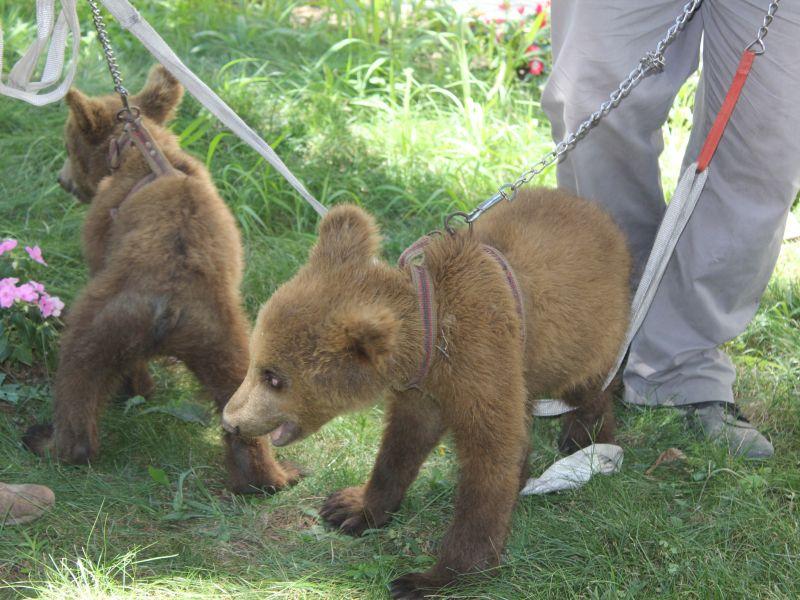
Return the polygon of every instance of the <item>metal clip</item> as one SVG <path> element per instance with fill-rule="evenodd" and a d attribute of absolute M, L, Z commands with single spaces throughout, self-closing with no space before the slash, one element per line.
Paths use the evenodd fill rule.
<path fill-rule="evenodd" d="M 470 224 L 476 220 L 485 212 L 503 200 L 513 201 L 516 194 L 516 190 L 512 184 L 504 184 L 499 189 L 497 193 L 477 206 L 477 207 L 465 216 L 465 221 Z"/>
<path fill-rule="evenodd" d="M 471 223 L 478 219 L 483 213 L 504 199 L 505 199 L 505 193 L 499 192 L 494 195 L 480 204 L 469 213 L 465 215 L 465 220 L 467 223 Z"/>

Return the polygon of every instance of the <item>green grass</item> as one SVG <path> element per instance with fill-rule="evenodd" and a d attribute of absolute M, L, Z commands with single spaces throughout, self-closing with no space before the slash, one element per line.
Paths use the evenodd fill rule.
<path fill-rule="evenodd" d="M 434 452 L 389 527 L 356 541 L 325 530 L 315 514 L 327 492 L 365 480 L 380 437 L 381 408 L 334 421 L 313 438 L 277 453 L 308 467 L 312 473 L 295 488 L 272 497 L 240 498 L 225 491 L 218 425 L 187 424 L 163 414 L 141 412 L 145 407 L 193 400 L 201 391 L 180 366 L 164 363 L 154 369 L 159 392 L 143 407 L 110 406 L 102 423 L 102 458 L 90 468 L 70 468 L 40 460 L 22 450 L 19 439 L 27 425 L 48 417 L 48 402 L 34 394 L 16 407 L 0 403 L 0 481 L 44 483 L 55 490 L 58 504 L 51 514 L 29 526 L 0 529 L 0 596 L 58 598 L 383 598 L 392 577 L 433 563 L 437 543 L 451 516 L 456 467 L 449 442 Z M 516 83 L 504 67 L 515 59 L 488 31 L 472 31 L 445 9 L 417 5 L 412 14 L 387 1 L 327 0 L 325 18 L 303 26 L 284 3 L 211 0 L 138 1 L 137 5 L 183 58 L 252 124 L 323 203 L 358 201 L 376 214 L 383 227 L 389 259 L 421 234 L 437 226 L 450 210 L 474 205 L 549 149 L 549 128 L 538 104 L 538 82 Z M 698 438 L 675 411 L 619 407 L 620 440 L 626 452 L 622 473 L 594 481 L 582 491 L 520 500 L 503 565 L 492 580 L 467 582 L 453 593 L 458 597 L 504 598 L 735 597 L 790 598 L 800 594 L 800 435 L 800 331 L 799 249 L 787 246 L 758 315 L 745 334 L 729 345 L 740 375 L 735 390 L 749 416 L 775 441 L 776 459 L 749 464 Z M 315 215 L 271 169 L 187 98 L 174 127 L 188 150 L 205 159 L 246 236 L 247 264 L 244 292 L 250 314 L 301 264 L 314 237 Z M 41 245 L 50 263 L 48 285 L 69 302 L 87 279 L 78 241 L 85 209 L 56 188 L 55 177 L 64 155 L 61 131 L 66 112 L 62 105 L 35 108 L 0 98 L 0 233 Z M 673 187 L 689 123 L 685 118 L 692 96 L 683 92 L 672 116 L 664 159 L 666 189 Z M 23 3 L 0 0 L 8 60 L 30 37 L 33 8 Z M 133 39 L 112 25 L 111 32 L 129 87 L 140 86 L 151 61 Z M 86 34 L 77 83 L 90 93 L 107 93 L 110 84 L 93 35 Z M 541 471 L 555 459 L 556 423 L 541 420 L 535 424 L 534 470 Z M 645 475 L 646 468 L 668 447 L 681 447 L 689 459 Z M 150 467 L 167 475 L 151 477 Z M 552 171 L 541 182 L 554 183 Z"/>

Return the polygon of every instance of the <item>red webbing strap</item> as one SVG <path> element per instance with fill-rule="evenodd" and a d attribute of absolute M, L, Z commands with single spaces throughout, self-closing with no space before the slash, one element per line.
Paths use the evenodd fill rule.
<path fill-rule="evenodd" d="M 742 56 L 732 83 L 720 110 L 702 148 L 697 160 L 697 172 L 702 172 L 707 168 L 718 146 L 728 122 L 738 101 L 740 94 L 749 74 L 756 55 L 752 50 L 745 50 Z"/>

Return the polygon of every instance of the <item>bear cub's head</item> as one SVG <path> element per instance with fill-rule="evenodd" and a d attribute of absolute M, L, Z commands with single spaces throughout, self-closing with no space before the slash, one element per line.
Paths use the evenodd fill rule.
<path fill-rule="evenodd" d="M 341 205 L 332 209 L 320 224 L 318 241 L 311 252 L 309 260 L 290 281 L 281 286 L 261 309 L 250 340 L 250 363 L 246 378 L 224 409 L 223 426 L 229 431 L 253 438 L 270 432 L 273 445 L 282 446 L 311 434 L 337 415 L 373 404 L 387 388 L 397 356 L 400 321 L 393 306 L 391 288 L 392 268 L 378 258 L 380 239 L 376 224 L 370 215 L 354 205 Z"/>
<path fill-rule="evenodd" d="M 109 146 L 111 138 L 121 136 L 123 124 L 116 118 L 123 105 L 117 95 L 92 98 L 73 88 L 64 97 L 70 111 L 65 130 L 67 158 L 58 176 L 58 183 L 82 202 L 90 202 L 96 193 L 99 182 L 112 172 L 109 163 Z M 163 125 L 171 119 L 182 98 L 183 89 L 179 82 L 160 64 L 151 69 L 146 84 L 139 93 L 129 98 L 131 107 L 138 107 L 147 124 Z"/>

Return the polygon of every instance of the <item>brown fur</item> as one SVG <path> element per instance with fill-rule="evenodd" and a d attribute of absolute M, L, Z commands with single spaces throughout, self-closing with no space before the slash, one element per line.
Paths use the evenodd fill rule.
<path fill-rule="evenodd" d="M 438 562 L 429 572 L 408 574 L 392 583 L 395 598 L 419 597 L 449 583 L 457 573 L 488 569 L 499 562 L 519 488 L 527 476 L 530 413 L 535 397 L 563 397 L 579 410 L 566 418 L 560 446 L 566 449 L 614 440 L 611 396 L 599 390 L 622 342 L 628 321 L 630 260 L 622 234 L 609 217 L 595 205 L 560 191 L 539 189 L 522 191 L 515 202 L 499 205 L 477 223 L 473 232 L 439 237 L 426 249 L 425 260 L 433 279 L 439 326 L 436 355 L 421 391 L 403 389 L 420 364 L 423 335 L 417 297 L 408 273 L 376 259 L 380 240 L 373 219 L 355 206 L 339 206 L 330 212 L 320 225 L 320 237 L 307 265 L 275 293 L 260 312 L 251 342 L 251 361 L 247 377 L 225 409 L 222 424 L 229 430 L 257 436 L 273 430 L 273 442 L 281 445 L 309 435 L 337 414 L 371 404 L 384 393 L 388 398 L 386 430 L 371 478 L 364 486 L 344 489 L 330 496 L 320 512 L 326 521 L 353 535 L 388 522 L 428 454 L 446 431 L 452 431 L 461 468 L 453 521 L 443 541 Z M 523 294 L 528 335 L 524 350 L 514 299 L 497 263 L 480 248 L 481 241 L 503 252 L 516 273 Z"/>
<path fill-rule="evenodd" d="M 68 158 L 58 180 L 83 201 L 91 201 L 83 232 L 83 247 L 92 277 L 67 316 L 54 388 L 54 421 L 50 440 L 47 428 L 32 428 L 25 440 L 38 453 L 50 449 L 62 461 L 81 464 L 93 459 L 99 450 L 98 416 L 107 399 L 123 382 L 129 394 L 148 394 L 152 388 L 146 361 L 161 354 L 181 358 L 209 391 L 220 411 L 244 378 L 248 364 L 247 325 L 239 292 L 243 262 L 240 236 L 231 213 L 218 194 L 204 165 L 181 150 L 176 137 L 164 126 L 181 100 L 183 88 L 164 68 L 154 67 L 144 89 L 130 101 L 141 109 L 145 126 L 179 174 L 161 177 L 129 196 L 130 189 L 151 171 L 139 151 L 130 145 L 122 153 L 120 167 L 112 172 L 108 164 L 109 140 L 122 134 L 122 124 L 115 118 L 122 105 L 117 97 L 89 98 L 74 89 L 66 97 L 71 112 L 66 127 Z M 285 469 L 274 460 L 267 442 L 225 434 L 231 489 L 241 492 L 283 488 L 298 477 L 296 468 Z"/>

